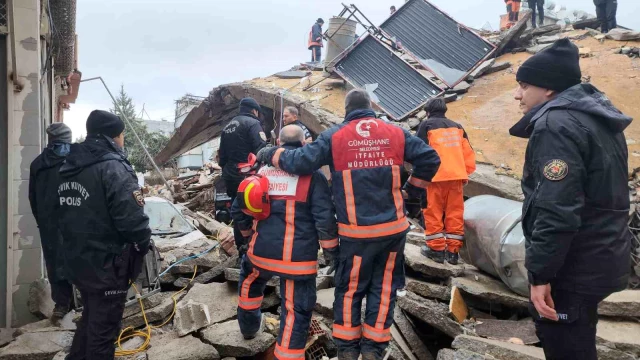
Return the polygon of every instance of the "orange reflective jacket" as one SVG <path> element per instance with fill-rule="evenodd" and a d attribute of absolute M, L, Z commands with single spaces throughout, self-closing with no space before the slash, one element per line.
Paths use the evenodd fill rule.
<path fill-rule="evenodd" d="M 473 173 L 476 169 L 475 160 L 475 153 L 470 144 L 466 133 L 460 124 L 446 118 L 433 116 L 422 122 L 418 130 L 417 136 L 429 145 L 434 148 L 440 157 L 441 163 L 439 170 L 432 180 L 434 182 L 456 180 L 467 180 L 469 175 Z"/>

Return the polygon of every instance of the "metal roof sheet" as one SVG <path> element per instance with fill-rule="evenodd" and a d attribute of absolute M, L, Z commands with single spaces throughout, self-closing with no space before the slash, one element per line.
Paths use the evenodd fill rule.
<path fill-rule="evenodd" d="M 484 39 L 437 8 L 426 0 L 410 0 L 384 22 L 380 27 L 384 32 L 394 37 L 401 43 L 402 47 L 414 54 L 423 65 L 449 86 L 452 87 L 466 77 L 478 64 L 492 53 L 495 47 Z"/>
<path fill-rule="evenodd" d="M 354 86 L 368 90 L 372 94 L 372 100 L 395 120 L 402 119 L 421 106 L 428 100 L 440 94 L 443 90 L 430 81 L 374 37 L 368 36 L 334 65 L 336 72 Z"/>

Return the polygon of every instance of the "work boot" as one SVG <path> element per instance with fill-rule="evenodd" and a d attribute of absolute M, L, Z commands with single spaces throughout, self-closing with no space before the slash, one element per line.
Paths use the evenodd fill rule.
<path fill-rule="evenodd" d="M 245 340 L 251 340 L 255 338 L 261 333 L 264 331 L 266 321 L 264 315 L 261 316 L 261 321 L 259 329 L 254 333 L 252 334 L 243 334 L 243 336 Z"/>
<path fill-rule="evenodd" d="M 64 317 L 69 311 L 69 307 L 67 306 L 60 305 L 56 304 L 52 313 L 52 315 L 50 319 L 51 323 L 57 326 Z"/>
<path fill-rule="evenodd" d="M 424 245 L 421 248 L 421 254 L 426 257 L 438 263 L 444 263 L 445 257 L 445 252 L 444 250 L 440 251 L 431 250 L 428 246 Z"/>
<path fill-rule="evenodd" d="M 341 352 L 339 350 L 338 355 L 338 360 L 358 360 L 360 354 L 357 352 L 353 351 L 349 351 Z"/>
<path fill-rule="evenodd" d="M 364 352 L 360 355 L 362 355 L 362 360 L 381 360 L 382 358 L 375 353 L 373 352 Z"/>
<path fill-rule="evenodd" d="M 446 262 L 452 265 L 456 265 L 458 264 L 459 256 L 459 255 L 460 254 L 447 251 L 446 250 L 445 258 Z"/>

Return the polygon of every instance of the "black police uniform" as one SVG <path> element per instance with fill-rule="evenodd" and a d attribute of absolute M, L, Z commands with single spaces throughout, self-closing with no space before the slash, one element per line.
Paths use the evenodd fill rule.
<path fill-rule="evenodd" d="M 56 154 L 52 147 L 48 147 L 30 165 L 29 198 L 33 214 L 38 225 L 47 272 L 51 287 L 52 299 L 56 305 L 64 308 L 68 311 L 71 305 L 73 289 L 71 283 L 65 278 L 63 270 L 62 247 L 63 240 L 58 225 L 59 198 L 57 192 L 60 181 L 59 169 L 67 157 Z"/>
<path fill-rule="evenodd" d="M 237 167 L 239 163 L 246 163 L 250 153 L 258 154 L 256 153 L 266 145 L 266 137 L 260 124 L 260 120 L 252 114 L 252 110 L 260 110 L 259 104 L 252 99 L 243 99 L 241 103 L 239 115 L 233 118 L 225 127 L 222 132 L 219 153 L 219 165 L 223 168 L 222 177 L 225 182 L 227 193 L 232 200 L 235 200 L 238 188 L 244 177 L 239 171 Z M 238 248 L 243 244 L 244 240 L 237 225 L 234 222 L 234 236 L 236 244 Z"/>
<path fill-rule="evenodd" d="M 297 120 L 293 122 L 292 125 L 296 125 L 300 127 L 303 131 L 304 136 L 305 140 L 310 138 L 312 137 L 311 133 L 308 129 L 300 120 Z"/>
<path fill-rule="evenodd" d="M 114 342 L 118 335 L 130 279 L 136 278 L 140 271 L 143 258 L 149 248 L 151 232 L 148 218 L 144 212 L 144 201 L 134 172 L 122 151 L 111 138 L 103 135 L 89 135 L 83 143 L 73 144 L 66 162 L 60 169 L 61 181 L 58 187 L 60 210 L 60 226 L 64 240 L 65 264 L 70 281 L 80 290 L 84 307 L 82 318 L 75 335 L 68 360 L 90 359 L 98 360 L 114 358 Z"/>
<path fill-rule="evenodd" d="M 526 266 L 532 286 L 550 284 L 556 312 L 559 318 L 557 322 L 541 318 L 532 305 L 530 306 L 547 359 L 568 359 L 597 360 L 595 345 L 598 303 L 612 293 L 626 288 L 629 276 L 631 235 L 627 226 L 630 204 L 627 185 L 628 169 L 628 152 L 623 131 L 633 120 L 615 108 L 605 95 L 589 84 L 578 84 L 564 91 L 554 99 L 531 110 L 511 130 L 512 135 L 529 139 L 526 155 L 522 184 L 525 197 L 522 222 L 526 243 Z"/>

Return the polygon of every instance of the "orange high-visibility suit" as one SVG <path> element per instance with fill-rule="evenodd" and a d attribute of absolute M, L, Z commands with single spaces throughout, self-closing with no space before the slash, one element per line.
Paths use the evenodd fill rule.
<path fill-rule="evenodd" d="M 435 149 L 441 159 L 441 166 L 426 191 L 427 207 L 423 211 L 428 247 L 435 251 L 446 250 L 453 253 L 458 253 L 463 244 L 464 236 L 464 209 L 463 186 L 468 182 L 468 176 L 476 170 L 475 153 L 471 147 L 466 133 L 460 124 L 446 118 L 442 115 L 430 114 L 431 116 L 420 125 L 417 136 Z"/>

